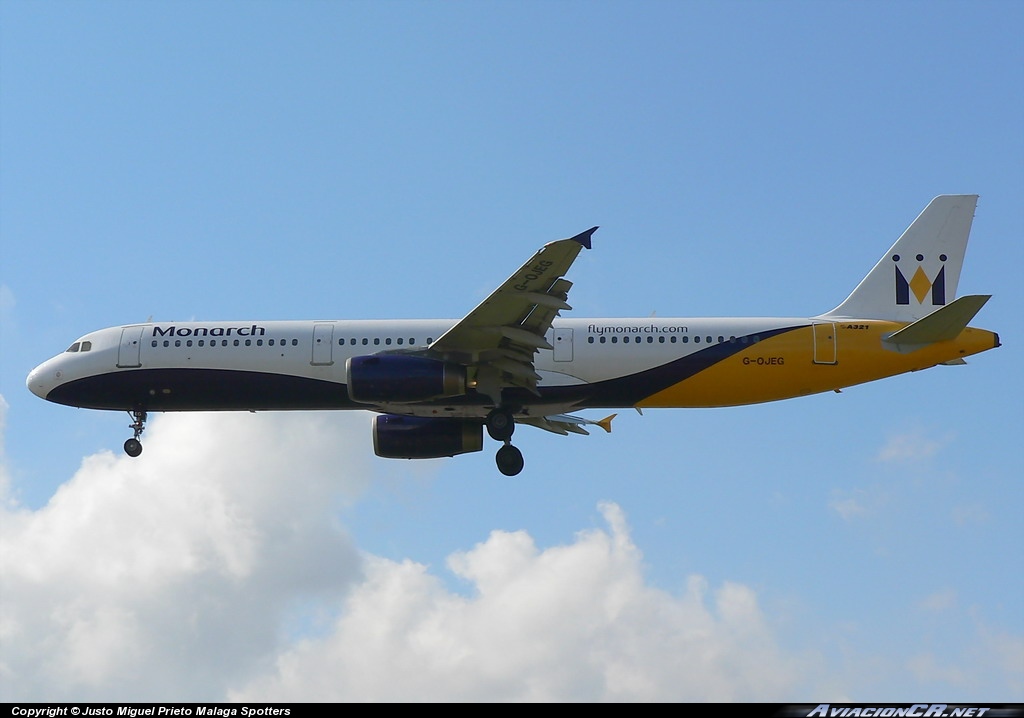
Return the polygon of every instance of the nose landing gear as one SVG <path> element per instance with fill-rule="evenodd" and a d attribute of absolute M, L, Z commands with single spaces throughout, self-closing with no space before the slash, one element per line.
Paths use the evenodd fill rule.
<path fill-rule="evenodd" d="M 127 455 L 134 458 L 139 456 L 142 452 L 143 448 L 139 439 L 145 429 L 145 423 L 147 419 L 147 413 L 144 411 L 134 411 L 128 411 L 134 422 L 128 426 L 134 431 L 134 437 L 125 441 L 124 446 L 124 450 Z"/>

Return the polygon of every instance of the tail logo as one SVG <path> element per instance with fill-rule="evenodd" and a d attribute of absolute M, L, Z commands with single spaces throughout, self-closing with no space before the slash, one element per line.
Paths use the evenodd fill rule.
<path fill-rule="evenodd" d="M 931 295 L 931 304 L 935 306 L 945 305 L 945 283 L 944 264 L 940 267 L 938 272 L 933 279 L 929 279 L 921 264 L 925 258 L 920 253 L 916 257 L 918 265 L 916 270 L 909 281 L 908 281 L 898 265 L 901 256 L 897 254 L 892 257 L 895 267 L 895 299 L 897 305 L 909 305 L 911 291 L 919 304 L 923 304 L 928 296 Z M 944 263 L 948 255 L 942 254 L 938 258 Z"/>

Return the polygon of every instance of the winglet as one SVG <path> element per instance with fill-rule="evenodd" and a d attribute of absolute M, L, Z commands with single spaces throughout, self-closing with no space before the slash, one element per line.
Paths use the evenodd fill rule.
<path fill-rule="evenodd" d="M 569 239 L 577 242 L 587 249 L 591 249 L 591 238 L 593 233 L 600 227 L 596 226 Z"/>
<path fill-rule="evenodd" d="M 608 433 L 612 432 L 611 431 L 611 423 L 613 419 L 618 415 L 616 414 L 612 414 L 596 422 L 594 422 Z"/>

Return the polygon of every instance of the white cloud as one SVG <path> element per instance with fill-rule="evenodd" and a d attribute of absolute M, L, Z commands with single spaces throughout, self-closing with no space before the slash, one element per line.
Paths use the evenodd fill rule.
<path fill-rule="evenodd" d="M 828 506 L 848 522 L 859 519 L 864 519 L 876 517 L 887 508 L 892 500 L 888 488 L 880 485 L 872 485 L 867 488 L 839 489 L 832 490 Z"/>
<path fill-rule="evenodd" d="M 833 490 L 833 496 L 828 505 L 833 510 L 837 512 L 844 520 L 848 521 L 862 516 L 866 513 L 867 509 L 864 503 L 864 490 L 857 490 L 850 492 L 846 492 L 839 490 Z"/>
<path fill-rule="evenodd" d="M 937 655 L 933 652 L 918 653 L 909 659 L 907 667 L 911 676 L 922 683 L 931 683 L 941 686 L 953 696 L 961 695 L 967 692 L 991 694 L 993 685 L 999 687 L 999 695 L 1009 696 L 1008 700 L 1017 701 L 1024 692 L 1024 637 L 994 630 L 980 623 L 975 626 L 975 633 L 968 649 L 962 652 L 945 651 Z"/>
<path fill-rule="evenodd" d="M 691 576 L 682 595 L 674 595 L 645 585 L 640 553 L 632 543 L 619 507 L 609 504 L 601 507 L 610 529 L 581 532 L 570 545 L 539 550 L 527 533 L 496 531 L 472 550 L 449 557 L 449 569 L 476 589 L 469 599 L 449 592 L 418 563 L 369 560 L 365 580 L 351 593 L 329 636 L 304 641 L 281 656 L 274 670 L 231 693 L 236 700 L 399 700 L 534 701 L 569 700 L 782 700 L 805 678 L 809 665 L 780 650 L 751 588 L 728 582 L 711 594 L 704 578 Z"/>
<path fill-rule="evenodd" d="M 961 689 L 967 685 L 968 677 L 960 667 L 951 664 L 939 665 L 939 659 L 934 653 L 926 652 L 913 656 L 908 662 L 908 668 L 917 680 L 923 683 L 938 683 L 943 684 Z"/>
<path fill-rule="evenodd" d="M 356 436 L 352 416 L 203 414 L 156 417 L 147 433 L 145 454 L 136 460 L 106 452 L 86 458 L 74 476 L 38 512 L 20 509 L 7 500 L 0 516 L 0 700 L 40 700 L 221 698 L 229 680 L 240 680 L 281 649 L 281 618 L 295 602 L 311 595 L 339 596 L 358 577 L 362 562 L 347 536 L 333 521 L 330 505 L 357 494 L 368 469 L 341 437 Z"/>
<path fill-rule="evenodd" d="M 955 524 L 959 526 L 976 525 L 982 525 L 987 523 L 992 519 L 988 510 L 983 504 L 977 502 L 956 505 L 952 508 L 951 513 L 952 518 Z"/>
<path fill-rule="evenodd" d="M 929 436 L 922 428 L 915 428 L 891 435 L 874 457 L 875 462 L 888 465 L 888 471 L 874 471 L 872 479 L 866 486 L 848 489 L 837 488 L 832 490 L 828 506 L 847 522 L 876 518 L 906 500 L 906 492 L 912 489 L 923 490 L 923 483 L 935 483 L 936 477 L 946 475 L 935 471 L 931 459 L 954 438 L 948 433 L 940 437 Z M 909 482 L 907 476 L 913 477 Z"/>
<path fill-rule="evenodd" d="M 369 478 L 390 465 L 372 460 L 365 442 L 365 414 L 201 414 L 156 416 L 146 436 L 146 452 L 138 460 L 105 452 L 88 457 L 43 509 L 28 510 L 0 495 L 0 700 L 796 701 L 856 694 L 847 672 L 830 675 L 820 650 L 799 653 L 785 647 L 753 588 L 727 580 L 716 586 L 696 574 L 677 593 L 651 587 L 622 510 L 610 503 L 601 507 L 605 525 L 580 532 L 566 545 L 538 547 L 528 532 L 492 531 L 478 546 L 450 555 L 447 568 L 465 589 L 450 591 L 443 578 L 414 560 L 389 560 L 360 553 L 337 520 L 342 503 L 358 500 Z M 959 686 L 982 674 L 975 665 L 992 667 L 994 658 L 943 666 L 933 656 L 922 654 L 907 663 L 902 682 L 941 677 Z M 993 672 L 1002 686 L 1020 686 L 1012 669 L 1021 656 L 1021 639 L 991 631 L 985 643 L 998 658 Z M 0 487 L 7 485 L 0 444 Z M 0 396 L 0 428 L 7 413 Z"/>
<path fill-rule="evenodd" d="M 916 428 L 891 436 L 876 457 L 878 461 L 889 463 L 910 463 L 928 460 L 953 439 L 952 434 L 946 434 L 940 437 L 930 437 L 922 428 Z"/>
<path fill-rule="evenodd" d="M 918 605 L 924 610 L 931 613 L 943 613 L 955 607 L 957 602 L 957 593 L 955 589 L 951 588 L 945 588 L 930 594 L 920 601 Z"/>
<path fill-rule="evenodd" d="M 581 532 L 570 545 L 539 549 L 527 533 L 495 531 L 480 545 L 450 557 L 449 569 L 474 589 L 470 597 L 451 592 L 421 564 L 360 555 L 336 521 L 338 503 L 358 496 L 369 472 L 366 446 L 351 447 L 364 436 L 365 416 L 334 414 L 202 414 L 157 416 L 150 424 L 143 456 L 136 460 L 106 452 L 90 456 L 43 508 L 31 512 L 6 499 L 0 518 L 0 700 L 219 700 L 226 697 L 316 700 L 481 700 L 782 699 L 807 667 L 779 649 L 752 589 L 728 582 L 712 592 L 703 578 L 692 576 L 680 596 L 646 586 L 640 552 L 632 543 L 622 511 L 610 504 L 601 508 L 609 528 Z M 317 631 L 289 636 L 288 627 L 306 625 L 318 619 Z"/>

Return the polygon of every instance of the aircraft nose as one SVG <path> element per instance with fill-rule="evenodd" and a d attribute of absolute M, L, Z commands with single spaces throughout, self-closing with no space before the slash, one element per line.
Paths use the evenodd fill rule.
<path fill-rule="evenodd" d="M 26 384 L 27 388 L 34 394 L 43 398 L 46 397 L 40 393 L 42 389 L 39 383 L 39 377 L 40 367 L 36 367 L 27 375 Z"/>
<path fill-rule="evenodd" d="M 26 386 L 32 393 L 41 398 L 46 399 L 49 392 L 53 386 L 52 376 L 54 372 L 48 371 L 47 366 L 50 362 L 44 362 L 32 370 L 29 374 L 26 380 Z"/>

